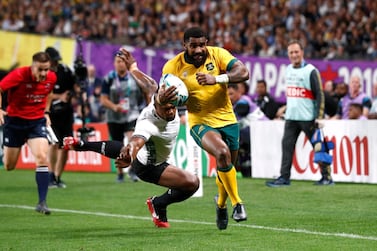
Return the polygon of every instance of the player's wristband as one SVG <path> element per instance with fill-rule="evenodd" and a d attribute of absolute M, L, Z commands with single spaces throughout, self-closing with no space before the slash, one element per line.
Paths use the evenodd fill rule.
<path fill-rule="evenodd" d="M 129 68 L 130 73 L 131 72 L 135 70 L 138 70 L 138 67 L 136 62 L 134 62 L 134 64 L 133 62 Z"/>
<path fill-rule="evenodd" d="M 45 111 L 44 114 L 48 114 L 49 116 L 50 112 L 51 111 Z"/>
<path fill-rule="evenodd" d="M 160 100 L 159 94 L 156 94 L 156 99 L 155 99 L 158 104 L 160 105 L 164 105 Z"/>
<path fill-rule="evenodd" d="M 229 81 L 229 76 L 226 74 L 220 74 L 222 75 L 215 76 L 216 82 L 216 83 L 223 84 L 228 83 Z"/>

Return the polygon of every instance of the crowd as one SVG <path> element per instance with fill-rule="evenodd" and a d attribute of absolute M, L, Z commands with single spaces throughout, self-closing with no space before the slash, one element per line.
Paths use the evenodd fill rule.
<path fill-rule="evenodd" d="M 148 0 L 139 1 L 133 0 L 104 1 L 86 0 L 67 1 L 35 0 L 25 1 L 16 0 L 12 1 L 1 1 L 0 16 L 1 29 L 74 38 L 79 35 L 86 39 L 121 44 L 126 44 L 142 47 L 153 47 L 175 49 L 181 49 L 182 31 L 187 27 L 199 25 L 209 32 L 209 44 L 225 48 L 235 54 L 255 55 L 261 57 L 287 57 L 287 40 L 296 38 L 304 45 L 306 58 L 333 59 L 377 59 L 377 16 L 373 10 L 377 10 L 377 2 L 372 0 L 359 1 L 355 0 L 281 0 L 243 1 L 185 0 L 166 0 L 162 1 Z"/>

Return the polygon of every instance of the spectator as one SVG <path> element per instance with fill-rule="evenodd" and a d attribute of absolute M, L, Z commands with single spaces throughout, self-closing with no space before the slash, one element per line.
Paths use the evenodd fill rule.
<path fill-rule="evenodd" d="M 88 84 L 87 89 L 88 105 L 90 117 L 90 121 L 93 122 L 104 122 L 105 120 L 105 114 L 106 110 L 104 106 L 101 104 L 100 97 L 101 93 L 102 79 L 96 76 L 96 70 L 94 65 L 92 64 L 91 64 L 87 66 L 88 72 Z"/>
<path fill-rule="evenodd" d="M 348 94 L 343 97 L 339 102 L 337 114 L 335 116 L 336 119 L 347 119 L 349 118 L 348 114 L 349 106 L 352 103 L 358 103 L 362 105 L 363 107 L 363 115 L 368 118 L 368 114 L 371 107 L 371 99 L 366 94 L 361 91 L 361 78 L 358 76 L 351 76 L 349 86 L 349 90 Z"/>
<path fill-rule="evenodd" d="M 17 31 L 21 30 L 24 26 L 24 22 L 18 16 L 15 12 L 11 12 L 13 13 L 5 13 L 5 16 L 2 23 L 1 28 L 4 30 L 13 31 Z"/>
<path fill-rule="evenodd" d="M 338 100 L 334 97 L 335 95 L 334 90 L 335 92 L 335 86 L 333 81 L 331 80 L 327 81 L 326 81 L 324 85 L 324 91 L 323 89 L 325 100 L 325 118 L 330 118 L 334 116 L 336 114 L 338 105 Z"/>
<path fill-rule="evenodd" d="M 349 90 L 348 85 L 344 82 L 340 82 L 336 84 L 335 83 L 335 88 L 334 90 L 333 97 L 337 102 L 338 104 L 341 99 L 342 98 L 346 95 L 347 95 Z"/>
<path fill-rule="evenodd" d="M 274 119 L 278 110 L 279 106 L 275 101 L 273 97 L 267 92 L 267 84 L 265 80 L 262 79 L 257 81 L 256 91 L 257 95 L 257 96 L 254 100 L 254 101 L 260 108 L 265 115 L 270 119 Z"/>
<path fill-rule="evenodd" d="M 371 119 L 377 119 L 377 82 L 375 82 L 372 87 L 372 91 L 373 101 L 370 111 L 369 115 L 368 113 L 368 118 Z"/>
<path fill-rule="evenodd" d="M 343 82 L 337 83 L 333 83 L 333 81 L 326 81 L 330 83 L 328 85 L 332 84 L 333 88 L 333 91 L 331 92 L 324 90 L 325 100 L 325 118 L 330 119 L 336 118 L 335 117 L 335 116 L 338 110 L 339 105 L 339 101 L 348 93 L 348 86 L 347 84 Z M 325 86 L 326 88 L 326 83 Z"/>
<path fill-rule="evenodd" d="M 349 118 L 347 119 L 354 120 L 364 120 L 369 119 L 363 115 L 363 106 L 361 104 L 357 103 L 351 103 L 349 106 L 349 112 L 348 110 L 349 116 Z"/>

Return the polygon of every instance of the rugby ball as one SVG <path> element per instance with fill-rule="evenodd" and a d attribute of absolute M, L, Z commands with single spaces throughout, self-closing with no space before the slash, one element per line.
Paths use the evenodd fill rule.
<path fill-rule="evenodd" d="M 171 86 L 176 86 L 177 95 L 177 99 L 173 100 L 171 103 L 176 106 L 183 106 L 187 100 L 189 95 L 188 94 L 188 90 L 186 86 L 182 80 L 176 76 L 172 74 L 168 73 L 163 75 L 160 80 L 160 86 L 165 83 L 166 88 L 167 88 Z"/>

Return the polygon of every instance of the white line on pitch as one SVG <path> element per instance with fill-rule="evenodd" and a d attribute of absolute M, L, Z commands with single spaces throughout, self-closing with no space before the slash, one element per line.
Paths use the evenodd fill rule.
<path fill-rule="evenodd" d="M 267 230 L 282 232 L 287 232 L 300 233 L 312 235 L 329 236 L 346 238 L 353 239 L 361 239 L 368 240 L 377 241 L 377 236 L 364 236 L 356 234 L 342 233 L 335 233 L 323 232 L 311 231 L 303 229 L 299 229 L 281 228 L 262 226 L 245 224 L 228 224 L 231 226 L 242 227 L 247 228 Z M 50 208 L 51 212 L 59 212 L 77 214 L 88 215 L 92 215 L 106 217 L 120 218 L 131 219 L 146 220 L 150 221 L 151 219 L 150 217 L 146 217 L 127 215 L 114 214 L 99 212 L 91 212 L 85 211 L 64 209 Z M 184 220 L 179 220 L 169 219 L 169 222 L 184 223 L 194 224 L 209 225 L 216 225 L 212 222 L 194 221 Z M 33 210 L 36 208 L 29 206 L 21 205 L 0 204 L 0 208 L 15 208 L 22 209 Z"/>

